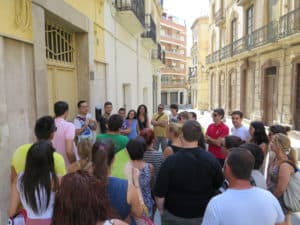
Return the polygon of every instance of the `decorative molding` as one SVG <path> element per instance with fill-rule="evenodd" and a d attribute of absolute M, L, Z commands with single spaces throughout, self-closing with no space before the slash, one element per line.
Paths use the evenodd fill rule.
<path fill-rule="evenodd" d="M 17 26 L 18 27 L 23 31 L 25 31 L 31 29 L 32 13 L 31 4 L 31 0 L 15 0 L 15 22 Z"/>

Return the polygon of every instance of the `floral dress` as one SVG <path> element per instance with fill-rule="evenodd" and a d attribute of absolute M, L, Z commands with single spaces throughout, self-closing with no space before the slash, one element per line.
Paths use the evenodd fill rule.
<path fill-rule="evenodd" d="M 151 178 L 152 180 L 151 171 L 151 167 L 149 163 L 145 163 L 147 164 L 141 169 L 140 170 L 140 174 L 139 181 L 142 194 L 144 202 L 148 209 L 148 216 L 150 217 L 152 216 L 153 210 L 154 201 L 151 195 Z"/>

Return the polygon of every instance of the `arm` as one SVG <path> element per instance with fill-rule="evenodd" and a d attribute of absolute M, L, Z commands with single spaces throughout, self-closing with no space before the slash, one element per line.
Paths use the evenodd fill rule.
<path fill-rule="evenodd" d="M 161 214 L 162 214 L 164 210 L 164 206 L 165 198 L 164 197 L 160 198 L 161 197 L 155 197 L 155 201 L 158 209 L 160 213 Z"/>
<path fill-rule="evenodd" d="M 292 166 L 287 163 L 282 163 L 280 166 L 278 180 L 278 182 L 274 191 L 273 190 L 273 194 L 277 197 L 280 197 L 284 192 L 287 188 L 290 179 L 291 173 L 292 175 L 293 170 Z"/>
<path fill-rule="evenodd" d="M 21 202 L 20 203 L 20 198 L 19 193 L 17 189 L 17 178 L 15 178 L 12 183 L 11 185 L 10 202 L 8 210 L 8 216 L 11 217 L 12 217 L 17 213 L 18 209 L 19 206 Z"/>
<path fill-rule="evenodd" d="M 214 139 L 208 136 L 206 136 L 206 140 L 208 144 L 213 145 L 219 147 L 221 147 L 222 141 L 223 138 Z"/>
<path fill-rule="evenodd" d="M 263 143 L 259 145 L 261 148 L 265 156 L 266 156 L 266 155 L 268 151 L 268 145 L 265 143 Z"/>
<path fill-rule="evenodd" d="M 73 139 L 66 139 L 65 142 L 66 149 L 65 149 L 67 157 L 70 163 L 72 163 L 76 161 L 76 159 L 75 155 L 73 151 Z"/>
<path fill-rule="evenodd" d="M 17 178 L 17 174 L 15 169 L 12 165 L 11 168 L 10 184 L 12 185 L 13 181 Z"/>
<path fill-rule="evenodd" d="M 169 146 L 165 148 L 163 152 L 164 157 L 166 158 L 173 154 L 173 151 L 171 147 Z"/>
<path fill-rule="evenodd" d="M 88 124 L 90 128 L 94 131 L 97 129 L 97 124 L 96 120 L 95 120 L 91 118 L 89 120 L 89 124 Z"/>
<path fill-rule="evenodd" d="M 168 120 L 161 120 L 157 122 L 159 126 L 164 127 L 168 126 Z"/>

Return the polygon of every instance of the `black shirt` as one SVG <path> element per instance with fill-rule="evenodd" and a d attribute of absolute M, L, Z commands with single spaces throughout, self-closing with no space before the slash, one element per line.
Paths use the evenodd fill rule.
<path fill-rule="evenodd" d="M 158 197 L 165 197 L 165 209 L 176 216 L 186 218 L 194 218 L 203 217 L 207 205 L 210 199 L 216 194 L 218 189 L 222 184 L 224 179 L 223 177 L 222 170 L 217 160 L 209 153 L 199 147 L 197 148 L 184 149 L 168 157 L 162 165 L 159 172 L 156 182 L 155 191 L 155 195 Z"/>

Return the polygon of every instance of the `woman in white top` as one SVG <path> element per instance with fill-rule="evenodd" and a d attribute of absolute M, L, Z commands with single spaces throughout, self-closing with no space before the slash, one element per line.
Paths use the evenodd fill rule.
<path fill-rule="evenodd" d="M 18 207 L 22 204 L 27 213 L 26 225 L 50 225 L 52 216 L 55 193 L 58 188 L 59 182 L 55 172 L 53 154 L 55 150 L 50 142 L 46 141 L 39 141 L 32 145 L 27 154 L 25 169 L 13 183 L 11 189 L 11 193 L 10 206 L 8 212 L 10 218 L 17 213 Z"/>
<path fill-rule="evenodd" d="M 127 224 L 117 219 L 111 219 L 116 217 L 115 216 L 108 199 L 106 187 L 106 181 L 97 179 L 97 178 L 91 175 L 86 171 L 79 170 L 79 171 L 65 175 L 62 179 L 60 188 L 56 195 L 55 200 L 52 222 L 52 225 L 83 225 L 81 224 L 90 225 L 125 225 Z"/>

